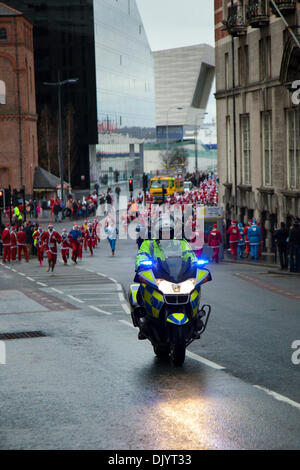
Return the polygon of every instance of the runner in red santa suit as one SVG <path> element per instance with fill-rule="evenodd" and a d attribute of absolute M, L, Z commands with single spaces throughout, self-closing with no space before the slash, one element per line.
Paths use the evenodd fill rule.
<path fill-rule="evenodd" d="M 23 226 L 21 226 L 20 225 L 19 230 L 17 233 L 17 238 L 18 258 L 19 263 L 21 260 L 22 252 L 23 252 L 26 262 L 30 261 L 29 260 L 28 253 L 26 245 L 26 234 L 23 230 Z"/>
<path fill-rule="evenodd" d="M 60 235 L 57 231 L 55 231 L 53 226 L 54 225 L 50 224 L 48 226 L 48 230 L 42 233 L 41 240 L 44 245 L 45 249 L 47 253 L 48 260 L 48 264 L 49 266 L 46 272 L 50 272 L 51 270 L 51 276 L 55 275 L 54 274 L 54 269 L 57 259 L 57 244 L 61 243 L 62 239 Z"/>
<path fill-rule="evenodd" d="M 93 223 L 92 226 L 94 233 L 94 237 L 93 248 L 96 248 L 98 244 L 99 242 L 99 245 L 101 240 L 100 237 L 101 225 L 97 218 L 95 218 Z"/>
<path fill-rule="evenodd" d="M 84 225 L 79 226 L 78 224 L 78 227 L 82 235 L 82 237 L 77 241 L 79 241 L 78 254 L 78 259 L 82 260 L 83 247 L 84 243 L 84 234 L 86 229 L 85 229 Z"/>
<path fill-rule="evenodd" d="M 64 264 L 64 265 L 68 265 L 69 251 L 72 246 L 71 245 L 66 228 L 64 228 L 62 232 L 61 239 L 62 237 L 61 248 L 61 253 Z"/>
<path fill-rule="evenodd" d="M 248 224 L 248 225 L 244 227 L 245 243 L 246 247 L 245 248 L 245 253 L 247 258 L 249 257 L 250 251 L 250 246 L 248 236 L 248 230 L 250 226 L 251 228 L 252 223 L 252 219 L 249 219 Z"/>
<path fill-rule="evenodd" d="M 9 264 L 10 260 L 10 255 L 11 239 L 10 228 L 9 224 L 7 224 L 5 229 L 3 230 L 1 238 L 3 246 L 3 261 L 5 264 L 6 260 Z"/>
<path fill-rule="evenodd" d="M 16 227 L 14 226 L 12 226 L 11 232 L 10 234 L 11 238 L 10 253 L 11 261 L 16 261 L 17 251 L 17 236 Z"/>
<path fill-rule="evenodd" d="M 95 235 L 93 227 L 91 223 L 89 223 L 88 226 L 87 230 L 84 233 L 85 242 L 89 248 L 90 250 L 91 256 L 93 256 L 93 250 L 95 238 Z"/>
<path fill-rule="evenodd" d="M 36 240 L 37 257 L 40 264 L 40 266 L 42 266 L 44 262 L 44 253 L 43 244 L 41 240 L 41 235 L 42 237 L 43 231 L 42 226 L 39 226 L 37 231 L 35 231 L 33 235 L 33 239 Z"/>
<path fill-rule="evenodd" d="M 80 230 L 80 226 L 78 225 L 74 225 L 72 230 L 69 232 L 68 237 L 72 247 L 72 261 L 76 264 L 77 264 L 77 260 L 79 253 L 80 245 L 82 238 L 82 234 Z"/>
<path fill-rule="evenodd" d="M 237 225 L 236 221 L 233 220 L 231 225 L 227 231 L 227 234 L 229 234 L 229 239 L 230 247 L 232 255 L 235 260 L 237 259 L 237 253 L 238 243 L 241 238 L 240 232 L 237 226 Z"/>
<path fill-rule="evenodd" d="M 208 246 L 212 247 L 213 249 L 213 253 L 212 258 L 215 263 L 219 263 L 219 252 L 220 246 L 222 242 L 222 236 L 220 232 L 219 232 L 217 228 L 217 224 L 213 224 L 213 230 L 209 233 L 208 242 Z"/>
<path fill-rule="evenodd" d="M 190 240 L 190 244 L 195 253 L 197 257 L 197 258 L 201 258 L 203 251 L 204 245 L 206 241 L 206 238 L 204 233 L 201 229 L 200 224 L 197 224 L 194 231 L 194 237 Z"/>

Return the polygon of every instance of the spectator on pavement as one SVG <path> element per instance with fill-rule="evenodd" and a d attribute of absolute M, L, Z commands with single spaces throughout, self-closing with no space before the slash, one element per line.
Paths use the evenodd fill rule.
<path fill-rule="evenodd" d="M 289 239 L 289 244 L 290 264 L 290 271 L 293 272 L 300 272 L 300 228 L 299 219 L 297 219 L 294 223 L 294 225 L 290 232 Z"/>
<path fill-rule="evenodd" d="M 274 234 L 274 241 L 278 249 L 279 256 L 281 268 L 283 270 L 288 268 L 288 243 L 287 241 L 289 233 L 284 222 L 281 222 L 280 227 L 280 229 L 276 230 Z"/>

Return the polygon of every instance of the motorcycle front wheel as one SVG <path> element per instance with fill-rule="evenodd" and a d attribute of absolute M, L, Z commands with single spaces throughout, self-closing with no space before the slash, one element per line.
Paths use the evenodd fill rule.
<path fill-rule="evenodd" d="M 170 353 L 170 349 L 168 346 L 164 347 L 158 346 L 153 346 L 154 354 L 160 359 L 165 360 L 169 358 Z"/>
<path fill-rule="evenodd" d="M 185 340 L 183 333 L 181 329 L 181 328 L 176 327 L 173 332 L 173 336 L 172 341 L 170 347 L 170 355 L 171 361 L 173 365 L 178 367 L 183 365 L 185 358 L 186 349 Z"/>

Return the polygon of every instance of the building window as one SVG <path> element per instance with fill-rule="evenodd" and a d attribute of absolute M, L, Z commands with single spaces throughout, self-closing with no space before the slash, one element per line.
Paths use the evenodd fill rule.
<path fill-rule="evenodd" d="M 230 129 L 231 131 L 230 120 L 230 116 L 227 116 L 226 119 L 226 166 L 227 178 L 227 182 L 231 182 L 232 178 L 231 177 L 231 134 Z"/>
<path fill-rule="evenodd" d="M 266 187 L 272 184 L 272 116 L 271 112 L 262 113 L 261 126 L 262 124 L 262 140 L 263 162 L 263 183 Z"/>
<path fill-rule="evenodd" d="M 238 57 L 239 77 L 239 86 L 247 85 L 248 81 L 249 71 L 248 47 L 247 45 L 238 49 Z"/>
<path fill-rule="evenodd" d="M 0 105 L 5 105 L 6 103 L 6 87 L 5 82 L 0 80 Z"/>
<path fill-rule="evenodd" d="M 240 120 L 241 134 L 241 143 L 242 175 L 242 180 L 243 184 L 250 184 L 250 153 L 251 149 L 250 144 L 250 119 L 249 115 L 243 115 Z"/>
<path fill-rule="evenodd" d="M 287 132 L 288 130 L 288 184 L 290 188 L 295 188 L 299 187 L 300 183 L 300 114 L 299 110 L 294 109 L 288 111 L 288 116 L 287 123 L 288 127 Z"/>
<path fill-rule="evenodd" d="M 269 37 L 265 37 L 267 38 L 262 38 L 259 42 L 259 61 L 260 81 L 262 81 L 271 78 L 271 38 Z"/>
<path fill-rule="evenodd" d="M 7 38 L 7 30 L 4 28 L 0 28 L 0 40 L 6 40 Z"/>
<path fill-rule="evenodd" d="M 229 88 L 229 55 L 227 52 L 225 55 L 225 89 L 228 90 Z"/>

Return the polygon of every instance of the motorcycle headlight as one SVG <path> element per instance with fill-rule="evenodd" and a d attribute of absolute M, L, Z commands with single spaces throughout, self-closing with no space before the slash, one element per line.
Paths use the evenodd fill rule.
<path fill-rule="evenodd" d="M 156 281 L 158 285 L 159 290 L 164 294 L 168 295 L 181 294 L 189 295 L 194 290 L 195 286 L 195 279 L 190 279 L 178 284 L 176 284 L 166 281 L 162 279 L 156 279 Z"/>
<path fill-rule="evenodd" d="M 180 293 L 183 294 L 191 294 L 194 289 L 195 289 L 195 285 L 196 281 L 195 279 L 190 279 L 185 281 L 180 284 L 179 283 L 180 289 Z"/>

